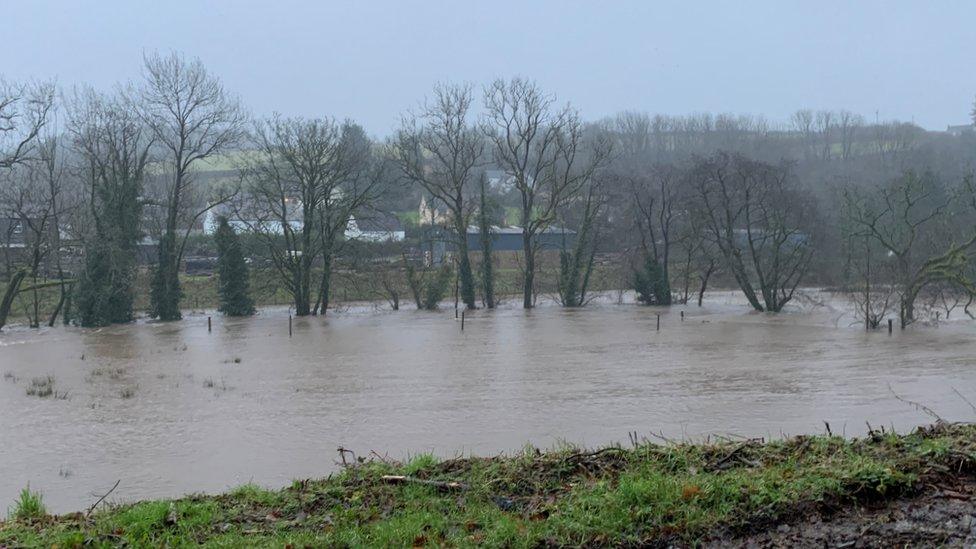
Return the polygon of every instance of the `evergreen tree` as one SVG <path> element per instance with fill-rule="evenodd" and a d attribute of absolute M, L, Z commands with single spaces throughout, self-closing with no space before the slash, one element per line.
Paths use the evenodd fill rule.
<path fill-rule="evenodd" d="M 480 185 L 480 205 L 478 214 L 480 235 L 482 248 L 482 267 L 483 300 L 485 307 L 491 309 L 495 308 L 494 277 L 492 259 L 492 242 L 490 212 L 486 192 L 486 176 L 482 173 Z"/>
<path fill-rule="evenodd" d="M 218 256 L 217 272 L 219 283 L 219 311 L 229 316 L 245 316 L 254 314 L 255 310 L 253 301 L 249 294 L 249 276 L 238 236 L 225 217 L 220 217 L 219 224 L 215 237 Z"/>
<path fill-rule="evenodd" d="M 649 255 L 645 256 L 643 268 L 635 271 L 635 287 L 638 301 L 647 305 L 671 305 L 671 291 L 669 283 L 660 264 Z"/>
<path fill-rule="evenodd" d="M 85 238 L 85 264 L 78 284 L 71 296 L 77 306 L 72 318 L 83 326 L 91 327 L 131 321 L 134 317 L 133 311 L 136 258 L 139 240 L 142 236 L 141 223 L 143 206 L 141 198 L 151 142 L 139 120 L 114 101 L 94 96 L 85 107 L 87 113 L 73 129 L 76 136 L 76 144 L 83 159 L 90 189 L 89 212 L 95 230 Z"/>

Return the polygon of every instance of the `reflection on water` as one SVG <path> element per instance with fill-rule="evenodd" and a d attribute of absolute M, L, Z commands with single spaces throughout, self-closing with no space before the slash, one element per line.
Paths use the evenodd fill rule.
<path fill-rule="evenodd" d="M 928 404 L 947 419 L 973 419 L 973 411 L 952 389 L 976 399 L 976 325 L 967 321 L 918 328 L 891 336 L 850 327 L 839 306 L 776 316 L 750 313 L 729 294 L 716 294 L 704 309 L 689 307 L 682 323 L 678 311 L 605 304 L 570 311 L 548 306 L 531 311 L 511 308 L 469 313 L 462 335 L 452 310 L 439 313 L 352 311 L 324 318 L 295 319 L 293 338 L 288 338 L 287 311 L 266 311 L 251 320 L 214 317 L 213 333 L 207 332 L 205 315 L 167 324 L 144 323 L 100 329 L 11 330 L 0 339 L 0 420 L 0 509 L 26 484 L 43 491 L 54 512 L 83 509 L 121 478 L 115 495 L 122 499 L 176 496 L 195 491 L 219 491 L 248 481 L 278 487 L 295 478 L 322 476 L 335 469 L 336 448 L 341 445 L 367 454 L 371 449 L 399 457 L 418 452 L 487 454 L 518 449 L 527 443 L 545 447 L 563 440 L 592 446 L 626 439 L 627 431 L 660 432 L 675 438 L 717 433 L 762 436 L 821 431 L 828 420 L 835 432 L 862 433 L 866 421 L 906 429 L 930 419 L 893 397 L 888 385 L 902 397 Z M 25 395 L 31 377 L 54 375 L 57 391 L 68 391 L 68 400 L 42 399 Z M 660 332 L 654 331 L 657 313 L 662 315 Z"/>

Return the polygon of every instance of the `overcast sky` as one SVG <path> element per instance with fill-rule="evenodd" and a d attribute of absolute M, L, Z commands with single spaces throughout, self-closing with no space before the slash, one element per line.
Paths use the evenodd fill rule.
<path fill-rule="evenodd" d="M 674 114 L 705 111 L 759 114 L 783 122 L 795 108 L 845 108 L 867 116 L 911 120 L 931 130 L 968 121 L 976 88 L 976 1 L 698 1 L 694 2 L 525 0 L 521 1 L 282 1 L 242 2 L 102 0 L 90 2 L 2 0 L 4 17 L 0 27 L 0 73 L 15 79 L 56 77 L 63 86 L 86 82 L 102 88 L 138 76 L 144 50 L 176 50 L 202 59 L 256 114 L 353 117 L 375 135 L 384 136 L 395 126 L 400 112 L 417 104 L 437 81 L 468 81 L 480 85 L 496 77 L 525 76 L 580 108 L 585 118 L 594 119 L 625 109 Z"/>

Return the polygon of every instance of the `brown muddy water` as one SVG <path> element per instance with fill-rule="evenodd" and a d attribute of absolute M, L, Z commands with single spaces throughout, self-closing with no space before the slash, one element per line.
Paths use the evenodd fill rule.
<path fill-rule="evenodd" d="M 84 509 L 121 479 L 112 499 L 126 501 L 223 490 L 248 482 L 277 488 L 296 478 L 324 476 L 335 469 L 339 445 L 365 456 L 372 450 L 398 458 L 427 451 L 445 456 L 516 451 L 528 443 L 545 448 L 564 441 L 591 446 L 627 440 L 629 431 L 698 438 L 710 434 L 761 436 L 822 432 L 828 420 L 836 433 L 863 434 L 866 422 L 904 430 L 932 420 L 891 393 L 928 405 L 947 420 L 975 420 L 976 413 L 953 389 L 976 402 L 976 324 L 968 320 L 917 326 L 903 333 L 866 333 L 853 326 L 837 300 L 775 316 L 750 313 L 734 293 L 713 294 L 704 308 L 687 307 L 683 323 L 677 306 L 669 310 L 605 303 L 571 311 L 549 306 L 526 312 L 514 306 L 468 314 L 463 335 L 451 309 L 439 312 L 348 310 L 322 318 L 296 319 L 290 339 L 286 310 L 270 310 L 250 319 L 213 318 L 213 333 L 208 333 L 206 315 L 189 315 L 182 323 L 142 323 L 97 330 L 59 328 L 36 331 L 15 327 L 0 337 L 0 512 L 26 484 L 40 491 L 55 512 Z M 55 396 L 43 398 L 26 394 L 32 378 L 53 375 Z"/>

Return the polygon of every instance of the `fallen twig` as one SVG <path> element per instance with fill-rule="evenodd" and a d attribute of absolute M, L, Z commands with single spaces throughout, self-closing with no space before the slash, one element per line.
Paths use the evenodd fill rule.
<path fill-rule="evenodd" d="M 946 422 L 939 415 L 930 408 L 920 403 L 903 398 L 894 392 L 889 382 L 888 388 L 892 395 L 898 400 L 914 407 L 918 410 L 933 418 L 940 424 Z"/>
<path fill-rule="evenodd" d="M 341 461 L 341 465 L 345 468 L 352 466 L 346 461 L 346 453 L 350 454 L 353 459 L 354 464 L 356 460 L 355 453 L 352 451 L 341 446 L 337 448 L 337 450 L 340 456 Z"/>
<path fill-rule="evenodd" d="M 976 405 L 975 405 L 961 393 L 955 388 L 953 388 L 953 390 L 957 396 L 959 396 L 963 401 L 967 403 L 974 412 L 976 412 Z"/>
<path fill-rule="evenodd" d="M 121 481 L 121 479 L 118 479 L 111 489 L 100 497 L 93 505 L 89 507 L 85 515 L 86 518 L 88 518 L 98 505 L 102 502 L 117 488 Z"/>
<path fill-rule="evenodd" d="M 380 478 L 385 482 L 393 484 L 416 484 L 434 487 L 442 491 L 458 491 L 467 490 L 468 486 L 462 483 L 455 481 L 441 481 L 422 479 L 400 475 L 385 475 Z"/>

